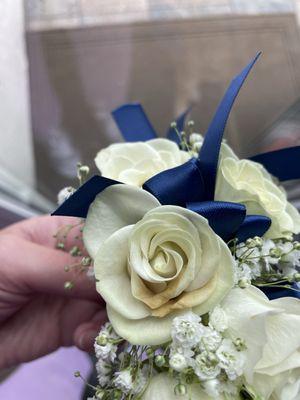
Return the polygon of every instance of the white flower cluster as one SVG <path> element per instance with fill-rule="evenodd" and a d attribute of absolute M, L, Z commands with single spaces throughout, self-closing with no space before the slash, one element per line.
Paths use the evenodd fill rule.
<path fill-rule="evenodd" d="M 132 350 L 132 346 L 128 345 L 121 350 L 119 346 L 124 344 L 124 340 L 117 335 L 110 323 L 105 323 L 95 341 L 94 347 L 97 360 L 96 367 L 99 386 L 95 389 L 96 393 L 93 399 L 102 399 L 104 400 L 114 398 L 121 400 L 129 398 L 134 399 L 144 388 L 148 380 L 148 372 L 146 367 L 136 367 L 134 359 L 129 356 L 130 350 Z M 136 353 L 138 354 L 138 346 Z"/>
<path fill-rule="evenodd" d="M 287 282 L 298 282 L 300 277 L 300 243 L 291 240 L 293 239 L 280 239 L 274 240 L 255 237 L 237 245 L 234 250 L 235 262 L 235 283 L 241 287 L 245 287 L 249 285 L 258 278 L 264 282 L 275 282 L 284 278 Z"/>
<path fill-rule="evenodd" d="M 117 346 L 116 342 L 118 341 L 119 337 L 114 331 L 110 323 L 106 323 L 102 328 L 99 334 L 96 339 L 94 344 L 95 352 L 97 359 L 109 363 L 113 363 L 116 357 Z"/>
<path fill-rule="evenodd" d="M 209 321 L 208 325 L 203 324 L 199 316 L 190 312 L 173 320 L 172 331 L 172 341 L 170 351 L 169 365 L 174 371 L 187 374 L 192 370 L 205 389 L 208 395 L 213 396 L 217 396 L 224 392 L 228 393 L 237 392 L 236 380 L 243 375 L 245 360 L 244 345 L 240 338 L 234 342 L 226 337 L 226 331 L 228 327 L 227 316 L 223 309 L 219 305 L 209 314 Z"/>
<path fill-rule="evenodd" d="M 130 367 L 129 368 L 115 373 L 114 385 L 123 393 L 125 394 L 138 395 L 144 388 L 147 382 L 147 373 L 146 369 L 142 369 L 138 370 L 134 377 Z"/>

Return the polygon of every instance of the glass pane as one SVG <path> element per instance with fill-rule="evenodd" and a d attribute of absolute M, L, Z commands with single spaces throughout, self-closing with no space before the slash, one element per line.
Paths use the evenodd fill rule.
<path fill-rule="evenodd" d="M 280 135 L 280 145 L 277 136 L 271 129 L 283 118 L 289 118 L 287 112 L 298 99 L 300 81 L 298 31 L 296 5 L 293 1 L 249 2 L 240 0 L 136 1 L 103 1 L 97 0 L 41 1 L 34 0 L 26 2 L 28 55 L 29 59 L 33 134 L 34 138 L 38 184 L 39 190 L 51 199 L 62 185 L 73 184 L 76 161 L 91 162 L 99 148 L 122 139 L 110 115 L 111 110 L 126 102 L 138 101 L 143 104 L 160 135 L 164 135 L 171 120 L 190 105 L 194 103 L 192 115 L 198 130 L 203 134 L 223 93 L 230 80 L 258 50 L 263 50 L 263 55 L 241 93 L 228 124 L 226 138 L 241 156 L 248 156 L 272 147 L 292 144 L 299 140 L 299 131 L 290 129 L 290 123 Z"/>

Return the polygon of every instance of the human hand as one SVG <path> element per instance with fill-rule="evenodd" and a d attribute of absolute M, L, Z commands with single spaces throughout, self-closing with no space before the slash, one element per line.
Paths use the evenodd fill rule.
<path fill-rule="evenodd" d="M 74 270 L 66 272 L 64 266 L 74 264 L 74 258 L 68 253 L 55 249 L 56 239 L 52 237 L 58 230 L 60 226 L 76 222 L 75 218 L 43 216 L 27 220 L 10 226 L 0 232 L 0 253 L 1 257 L 0 268 L 0 370 L 14 366 L 37 358 L 52 352 L 62 346 L 69 346 L 74 345 L 86 351 L 91 350 L 94 340 L 101 326 L 106 320 L 105 304 L 95 289 L 95 283 L 87 277 L 85 273 Z M 64 289 L 64 283 L 69 280 L 75 283 L 71 290 Z M 66 246 L 72 246 L 74 238 L 69 238 Z"/>

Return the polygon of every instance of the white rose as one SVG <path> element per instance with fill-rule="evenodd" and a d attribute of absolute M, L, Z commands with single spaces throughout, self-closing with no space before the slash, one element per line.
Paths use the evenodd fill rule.
<path fill-rule="evenodd" d="M 231 156 L 224 153 L 220 160 L 215 193 L 215 200 L 220 201 L 228 201 L 245 204 L 247 210 L 247 214 L 263 215 L 268 217 L 272 220 L 272 225 L 265 235 L 266 238 L 278 238 L 287 235 L 291 232 L 296 234 L 300 232 L 300 216 L 297 210 L 292 204 L 288 202 L 286 193 L 283 188 L 274 183 L 271 176 L 261 164 L 248 160 L 240 160 L 232 154 Z"/>
<path fill-rule="evenodd" d="M 271 301 L 258 289 L 252 286 L 246 289 L 233 289 L 223 302 L 223 308 L 228 316 L 228 332 L 234 337 L 241 337 L 245 342 L 247 347 L 246 354 L 245 375 L 246 379 L 265 399 L 288 400 L 295 400 L 300 398 L 299 383 L 300 373 L 300 300 L 293 298 L 282 298 Z"/>
<path fill-rule="evenodd" d="M 160 138 L 151 140 L 145 142 L 125 143 L 121 143 L 113 144 L 102 150 L 98 153 L 95 159 L 96 165 L 102 174 L 102 176 L 135 186 L 141 186 L 151 177 L 163 171 L 180 165 L 188 161 L 191 157 L 188 152 L 183 151 L 178 148 L 177 144 L 167 139 Z"/>
<path fill-rule="evenodd" d="M 171 337 L 171 326 L 173 318 L 190 310 L 199 315 L 207 313 L 221 301 L 233 286 L 233 258 L 225 242 L 213 232 L 206 219 L 191 211 L 177 206 L 161 206 L 156 198 L 144 190 L 131 186 L 119 184 L 111 186 L 98 195 L 90 207 L 86 221 L 83 234 L 86 247 L 94 261 L 95 274 L 97 281 L 97 289 L 106 302 L 108 315 L 115 330 L 119 335 L 134 344 L 156 345 L 169 341 Z"/>
<path fill-rule="evenodd" d="M 222 400 L 225 398 L 222 396 L 217 396 L 211 397 L 207 394 L 201 388 L 200 384 L 194 384 L 187 387 L 187 395 L 175 395 L 174 389 L 178 382 L 170 377 L 167 373 L 161 373 L 151 378 L 150 382 L 145 392 L 141 398 L 141 400 L 156 400 L 160 399 L 167 400 L 205 400 Z"/>

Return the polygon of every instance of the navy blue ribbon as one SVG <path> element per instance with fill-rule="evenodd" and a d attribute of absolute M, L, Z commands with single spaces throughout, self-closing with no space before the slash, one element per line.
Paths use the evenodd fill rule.
<path fill-rule="evenodd" d="M 244 205 L 237 203 L 214 201 L 205 201 L 203 202 L 195 202 L 187 203 L 187 208 L 206 218 L 208 220 L 209 224 L 216 234 L 223 238 L 223 240 L 227 241 L 233 238 L 234 234 L 239 230 L 243 223 L 245 219 L 246 215 L 246 208 Z"/>
<path fill-rule="evenodd" d="M 196 201 L 212 201 L 214 198 L 216 175 L 221 144 L 226 123 L 234 102 L 246 78 L 260 55 L 259 52 L 243 71 L 234 78 L 226 92 L 217 110 L 205 136 L 204 141 L 198 159 L 192 159 L 180 166 L 160 173 L 153 177 L 144 184 L 143 188 L 156 195 L 163 205 L 172 200 L 172 204 L 183 205 L 189 202 Z M 160 190 L 166 186 L 165 192 Z"/>
<path fill-rule="evenodd" d="M 204 181 L 206 194 L 206 200 L 211 200 L 214 198 L 215 186 L 219 155 L 224 132 L 229 115 L 235 100 L 243 84 L 249 73 L 261 54 L 259 52 L 254 58 L 242 71 L 242 72 L 233 79 L 222 100 L 219 105 L 207 132 L 199 155 L 199 163 Z"/>
<path fill-rule="evenodd" d="M 151 178 L 142 187 L 154 195 L 163 205 L 170 204 L 186 207 L 208 217 L 209 222 L 220 236 L 227 240 L 237 233 L 238 229 L 244 229 L 241 235 L 249 237 L 264 233 L 268 224 L 261 221 L 261 217 L 252 216 L 253 222 L 242 224 L 245 219 L 244 206 L 238 204 L 213 202 L 216 172 L 220 148 L 227 119 L 234 102 L 241 87 L 260 54 L 259 52 L 254 58 L 231 83 L 222 100 L 209 127 L 198 159 L 193 158 L 183 165 L 162 172 Z M 148 140 L 157 136 L 141 105 L 136 104 L 128 104 L 117 109 L 112 113 L 126 141 Z M 108 186 L 118 182 L 106 180 L 102 187 L 99 180 L 102 178 L 98 177 L 89 181 L 60 207 L 55 211 L 55 215 L 74 215 L 84 217 L 90 204 L 97 194 Z M 188 110 L 177 119 L 178 129 L 182 131 Z M 226 224 L 222 227 L 221 218 Z"/>
<path fill-rule="evenodd" d="M 95 197 L 109 186 L 120 183 L 121 182 L 116 181 L 96 175 L 94 176 L 85 183 L 73 194 L 56 209 L 51 215 L 70 216 L 86 218 L 90 204 L 94 201 Z"/>
<path fill-rule="evenodd" d="M 243 222 L 237 231 L 236 236 L 239 242 L 243 242 L 247 240 L 248 238 L 252 237 L 257 236 L 261 237 L 267 232 L 271 225 L 271 221 L 269 217 L 258 215 L 247 215 L 244 220 Z"/>
<path fill-rule="evenodd" d="M 276 299 L 284 297 L 292 297 L 300 299 L 300 289 L 296 284 L 292 284 L 292 289 L 279 288 L 271 287 L 260 287 L 260 288 L 266 295 L 270 300 Z"/>
<path fill-rule="evenodd" d="M 271 174 L 277 177 L 280 181 L 284 181 L 296 179 L 300 179 L 300 170 L 299 166 L 300 158 L 300 146 L 295 146 L 261 154 L 255 156 L 250 159 L 263 165 L 267 170 Z"/>
<path fill-rule="evenodd" d="M 184 207 L 189 202 L 198 202 L 205 198 L 205 189 L 201 171 L 199 169 L 197 159 L 193 158 L 187 162 L 179 166 L 162 172 L 154 176 L 144 183 L 143 188 L 152 194 L 164 205 L 170 204 Z"/>
<path fill-rule="evenodd" d="M 126 104 L 112 111 L 113 117 L 124 138 L 126 142 L 146 141 L 152 139 L 157 138 L 157 135 L 143 108 L 140 104 Z"/>
<path fill-rule="evenodd" d="M 124 139 L 128 142 L 146 141 L 159 137 L 148 118 L 142 106 L 136 102 L 131 104 L 126 104 L 119 107 L 112 112 L 112 115 Z M 177 129 L 180 133 L 184 129 L 185 121 L 187 116 L 191 110 L 190 106 L 175 120 Z M 180 139 L 174 128 L 170 127 L 167 133 L 167 138 L 173 141 L 179 145 L 180 143 Z"/>

